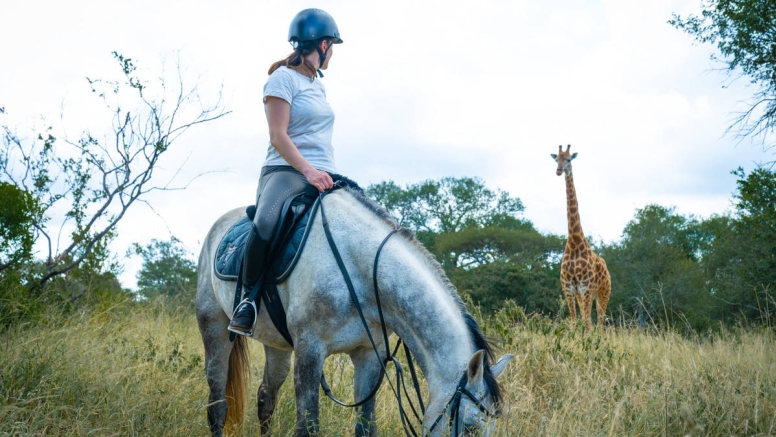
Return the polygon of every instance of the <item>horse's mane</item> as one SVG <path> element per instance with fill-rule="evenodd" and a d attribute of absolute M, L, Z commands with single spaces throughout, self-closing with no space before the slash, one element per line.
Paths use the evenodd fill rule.
<path fill-rule="evenodd" d="M 402 227 L 396 232 L 407 241 L 419 252 L 458 306 L 461 314 L 468 328 L 472 340 L 477 350 L 485 351 L 483 379 L 496 405 L 501 405 L 502 395 L 501 387 L 492 373 L 490 363 L 495 357 L 493 349 L 489 342 L 484 335 L 478 323 L 468 311 L 456 288 L 450 281 L 439 262 L 416 237 L 412 230 Z M 367 196 L 364 191 L 357 187 L 346 187 L 345 191 L 352 195 L 357 201 L 393 228 L 399 227 L 397 223 L 386 209 Z"/>

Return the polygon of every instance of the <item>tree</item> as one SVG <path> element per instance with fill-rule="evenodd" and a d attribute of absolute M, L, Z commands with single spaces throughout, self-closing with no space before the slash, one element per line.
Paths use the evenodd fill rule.
<path fill-rule="evenodd" d="M 438 181 L 428 180 L 402 188 L 391 181 L 369 186 L 366 193 L 384 206 L 399 223 L 414 230 L 420 240 L 439 260 L 453 284 L 488 311 L 497 308 L 505 300 L 512 299 L 530 311 L 555 312 L 559 277 L 558 268 L 564 245 L 563 239 L 557 236 L 543 236 L 535 229 L 532 223 L 519 217 L 524 208 L 520 199 L 500 189 L 490 191 L 479 178 L 444 178 Z"/>
<path fill-rule="evenodd" d="M 487 188 L 481 179 L 465 177 L 459 178 L 447 177 L 438 181 L 428 180 L 415 184 L 409 184 L 403 189 L 391 181 L 371 185 L 366 189 L 366 193 L 386 208 L 399 224 L 415 231 L 419 239 L 439 260 L 444 266 L 451 267 L 461 258 L 461 254 L 440 252 L 435 249 L 438 236 L 456 233 L 468 228 L 481 228 L 491 226 L 506 228 L 520 226 L 522 222 L 519 216 L 525 208 L 519 198 L 512 197 L 505 191 L 498 189 L 494 191 Z"/>
<path fill-rule="evenodd" d="M 8 182 L 0 181 L 0 272 L 30 258 L 32 254 L 32 248 L 34 241 L 34 235 L 33 224 L 38 210 L 35 200 L 31 194 Z"/>
<path fill-rule="evenodd" d="M 376 201 L 386 207 L 402 226 L 406 226 L 416 231 L 425 231 L 443 233 L 458 231 L 470 225 L 485 225 L 498 222 L 506 217 L 515 217 L 523 211 L 524 207 L 519 199 L 511 197 L 508 192 L 498 189 L 494 191 L 487 188 L 481 179 L 465 177 L 459 178 L 447 177 L 438 181 L 428 180 L 415 184 L 408 184 L 404 190 L 391 181 L 370 185 L 365 192 Z"/>
<path fill-rule="evenodd" d="M 185 299 L 193 299 L 196 292 L 197 274 L 196 265 L 194 261 L 188 258 L 189 253 L 177 238 L 172 237 L 167 242 L 154 239 L 144 247 L 136 243 L 133 246 L 135 254 L 140 255 L 143 260 L 142 268 L 137 274 L 139 294 L 147 298 L 151 298 L 161 295 L 172 297 L 181 297 Z"/>
<path fill-rule="evenodd" d="M 761 167 L 753 170 L 747 175 L 741 167 L 732 173 L 738 176 L 736 193 L 734 197 L 736 204 L 736 218 L 734 228 L 734 237 L 730 239 L 730 261 L 723 271 L 731 272 L 736 281 L 723 289 L 722 298 L 733 307 L 734 311 L 752 320 L 772 316 L 776 311 L 776 303 L 774 299 L 776 287 L 776 172 Z"/>
<path fill-rule="evenodd" d="M 700 15 L 691 15 L 685 18 L 674 13 L 669 24 L 693 36 L 697 42 L 715 44 L 721 55 L 722 60 L 713 55 L 712 59 L 727 64 L 728 73 L 732 75 L 737 73 L 748 78 L 759 90 L 755 93 L 751 107 L 736 119 L 731 128 L 738 126 L 739 136 L 761 136 L 764 146 L 773 147 L 767 143 L 767 137 L 776 127 L 776 2 L 772 0 L 702 0 L 702 11 Z"/>
<path fill-rule="evenodd" d="M 610 302 L 612 308 L 620 307 L 636 314 L 639 322 L 643 324 L 650 320 L 657 322 L 675 322 L 678 317 L 686 317 L 695 328 L 707 326 L 710 318 L 708 307 L 708 292 L 703 271 L 698 262 L 699 252 L 697 221 L 674 213 L 674 209 L 652 204 L 637 211 L 633 219 L 625 226 L 620 244 L 601 248 L 602 255 L 607 261 L 613 284 L 618 284 Z"/>
<path fill-rule="evenodd" d="M 565 243 L 561 237 L 551 235 L 545 236 L 539 233 L 529 221 L 520 221 L 511 226 L 501 226 L 492 224 L 480 226 L 470 226 L 459 231 L 441 234 L 436 237 L 435 251 L 449 259 L 450 266 L 458 268 L 469 268 L 497 261 L 511 262 L 524 265 L 528 268 L 543 266 L 552 259 L 554 254 L 557 259 L 562 255 Z"/>
<path fill-rule="evenodd" d="M 739 232 L 739 224 L 737 219 L 729 215 L 715 215 L 703 221 L 698 225 L 702 268 L 707 281 L 711 300 L 709 309 L 714 320 L 730 322 L 741 316 L 741 303 L 747 300 L 745 296 L 749 287 L 741 282 L 740 271 L 747 257 L 746 238 L 742 238 Z"/>
<path fill-rule="evenodd" d="M 540 313 L 548 315 L 556 314 L 558 310 L 558 300 L 561 296 L 559 265 L 549 264 L 547 266 L 530 268 L 525 265 L 501 260 L 497 260 L 490 263 L 481 265 L 468 269 L 456 269 L 450 272 L 450 279 L 462 293 L 468 295 L 473 301 L 487 311 L 497 311 L 506 300 L 512 300 L 523 308 L 526 313 Z"/>
<path fill-rule="evenodd" d="M 63 136 L 55 136 L 53 128 L 45 128 L 30 139 L 22 137 L 3 122 L 3 148 L 0 152 L 0 177 L 33 197 L 39 207 L 31 222 L 37 239 L 42 239 L 45 248 L 45 270 L 36 283 L 42 287 L 51 279 L 76 267 L 114 230 L 129 208 L 152 191 L 178 189 L 170 186 L 171 181 L 161 182 L 153 177 L 161 159 L 181 135 L 191 127 L 217 119 L 228 113 L 221 105 L 220 96 L 214 105 L 203 105 L 196 87 L 186 87 L 179 65 L 174 86 L 168 87 L 164 74 L 156 82 L 148 82 L 142 78 L 133 60 L 113 52 L 121 71 L 121 79 L 116 81 L 87 79 L 92 91 L 106 106 L 112 133 L 104 138 L 86 131 L 75 141 Z M 56 210 L 67 210 L 63 215 L 57 215 Z"/>

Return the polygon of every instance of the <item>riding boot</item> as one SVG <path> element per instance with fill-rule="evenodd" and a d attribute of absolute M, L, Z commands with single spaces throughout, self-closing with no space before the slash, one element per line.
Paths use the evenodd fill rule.
<path fill-rule="evenodd" d="M 270 242 L 261 238 L 255 226 L 251 226 L 251 232 L 246 242 L 246 247 L 243 260 L 243 299 L 233 313 L 228 330 L 237 334 L 248 336 L 252 335 L 258 312 L 255 301 L 267 266 L 270 247 Z"/>

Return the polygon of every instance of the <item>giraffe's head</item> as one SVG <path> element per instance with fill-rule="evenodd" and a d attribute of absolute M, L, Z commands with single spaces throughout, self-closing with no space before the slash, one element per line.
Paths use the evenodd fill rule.
<path fill-rule="evenodd" d="M 559 145 L 559 149 L 558 154 L 551 154 L 551 156 L 558 164 L 557 168 L 556 173 L 559 176 L 565 172 L 568 174 L 571 170 L 571 161 L 577 156 L 577 152 L 572 154 L 569 152 L 570 146 L 568 144 L 565 153 L 562 149 L 562 145 Z"/>

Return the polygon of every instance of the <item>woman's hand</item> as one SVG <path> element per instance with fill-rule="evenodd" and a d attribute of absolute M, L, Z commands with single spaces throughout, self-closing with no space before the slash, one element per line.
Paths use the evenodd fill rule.
<path fill-rule="evenodd" d="M 327 172 L 318 170 L 310 166 L 309 170 L 305 171 L 304 175 L 309 183 L 315 187 L 321 192 L 322 192 L 333 187 L 333 181 L 331 177 Z"/>

